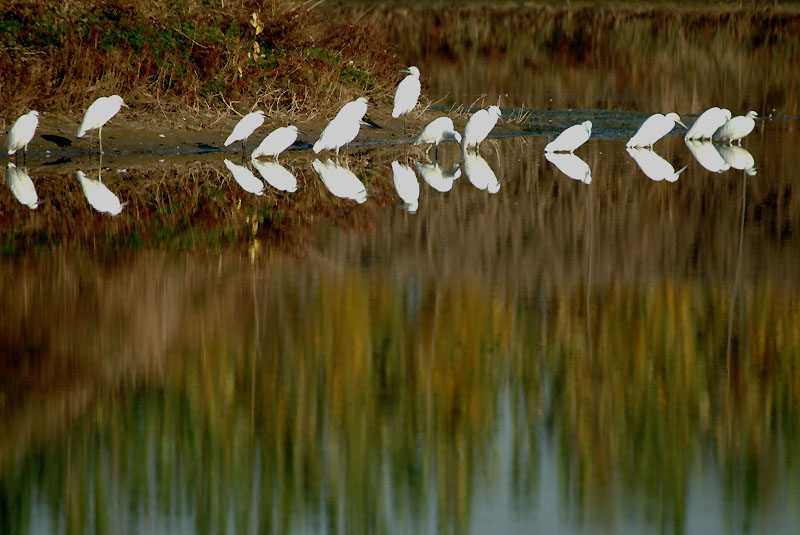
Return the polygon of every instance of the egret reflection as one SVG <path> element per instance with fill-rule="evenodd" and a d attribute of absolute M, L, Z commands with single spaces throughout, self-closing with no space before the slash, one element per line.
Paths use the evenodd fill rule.
<path fill-rule="evenodd" d="M 694 157 L 700 164 L 703 167 L 709 171 L 716 173 L 720 173 L 728 170 L 730 166 L 724 159 L 713 143 L 706 141 L 699 141 L 686 139 L 685 144 Z"/>
<path fill-rule="evenodd" d="M 649 178 L 655 181 L 665 180 L 669 182 L 677 182 L 679 175 L 689 166 L 685 166 L 676 172 L 672 164 L 651 150 L 642 148 L 629 148 L 626 149 L 628 153 L 634 160 L 645 175 Z"/>
<path fill-rule="evenodd" d="M 461 169 L 457 167 L 454 172 L 450 173 L 446 172 L 438 162 L 434 164 L 417 162 L 413 162 L 416 168 L 422 178 L 429 186 L 437 191 L 444 193 L 448 192 L 452 189 L 454 181 L 461 177 Z"/>
<path fill-rule="evenodd" d="M 591 174 L 591 170 L 588 164 L 583 160 L 572 153 L 552 153 L 545 153 L 545 157 L 549 162 L 553 164 L 564 174 L 569 178 L 583 182 L 585 184 L 590 184 L 592 179 Z"/>
<path fill-rule="evenodd" d="M 414 171 L 410 166 L 394 161 L 391 164 L 393 175 L 393 180 L 396 191 L 405 204 L 409 213 L 417 213 L 420 190 L 419 183 Z"/>
<path fill-rule="evenodd" d="M 98 174 L 98 179 L 89 178 L 83 171 L 77 170 L 77 177 L 80 183 L 84 195 L 87 201 L 96 211 L 109 214 L 115 216 L 119 214 L 126 203 L 121 203 L 118 197 L 103 184 Z"/>
<path fill-rule="evenodd" d="M 14 163 L 9 162 L 7 170 L 7 181 L 13 195 L 20 203 L 27 206 L 31 209 L 35 209 L 44 201 L 39 199 L 33 182 L 26 169 L 17 167 Z"/>
<path fill-rule="evenodd" d="M 232 174 L 234 179 L 241 188 L 250 193 L 257 195 L 263 195 L 265 188 L 264 183 L 253 174 L 249 169 L 244 166 L 236 164 L 225 158 L 224 162 L 226 166 Z"/>
<path fill-rule="evenodd" d="M 360 204 L 366 203 L 367 195 L 366 189 L 364 185 L 353 172 L 330 159 L 323 163 L 318 158 L 312 162 L 312 166 L 319 175 L 323 183 L 330 192 L 335 196 L 344 199 L 351 199 Z"/>
<path fill-rule="evenodd" d="M 751 153 L 741 146 L 735 145 L 724 145 L 718 145 L 717 149 L 724 160 L 731 168 L 744 171 L 749 175 L 755 175 L 757 171 L 754 158 Z"/>
<path fill-rule="evenodd" d="M 255 168 L 270 186 L 278 190 L 292 193 L 297 190 L 297 179 L 290 171 L 276 161 L 275 162 L 253 159 L 251 162 Z"/>
<path fill-rule="evenodd" d="M 465 151 L 462 152 L 463 158 L 463 168 L 465 173 L 471 184 L 480 190 L 485 190 L 492 194 L 497 193 L 500 189 L 500 182 L 498 181 L 494 172 L 484 158 L 477 152 Z"/>

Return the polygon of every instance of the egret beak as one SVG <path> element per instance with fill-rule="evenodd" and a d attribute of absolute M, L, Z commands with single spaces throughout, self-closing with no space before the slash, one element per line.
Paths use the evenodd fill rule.
<path fill-rule="evenodd" d="M 403 70 L 398 70 L 398 72 L 404 73 L 411 74 L 411 73 L 409 69 L 401 69 Z"/>
<path fill-rule="evenodd" d="M 681 121 L 679 120 L 675 121 L 686 129 L 688 130 L 688 127 Z"/>

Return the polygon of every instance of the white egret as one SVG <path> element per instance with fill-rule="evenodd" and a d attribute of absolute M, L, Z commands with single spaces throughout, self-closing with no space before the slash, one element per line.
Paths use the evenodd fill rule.
<path fill-rule="evenodd" d="M 414 162 L 415 167 L 425 182 L 432 188 L 440 192 L 445 193 L 451 191 L 454 181 L 461 176 L 461 169 L 459 168 L 452 173 L 445 172 L 438 162 L 434 164 L 417 162 Z"/>
<path fill-rule="evenodd" d="M 694 124 L 690 127 L 685 135 L 685 140 L 697 140 L 712 139 L 713 135 L 725 122 L 731 118 L 731 114 L 730 110 L 724 109 L 717 107 L 712 107 L 701 114 L 697 119 Z"/>
<path fill-rule="evenodd" d="M 338 158 L 339 150 L 342 146 L 349 146 L 349 143 L 355 139 L 359 132 L 361 121 L 366 113 L 368 105 L 367 98 L 361 97 L 344 105 L 333 120 L 332 119 L 322 132 L 319 138 L 313 147 L 313 152 L 318 153 L 324 150 L 334 150 Z"/>
<path fill-rule="evenodd" d="M 399 84 L 396 90 L 394 98 L 394 105 L 392 113 L 392 118 L 397 118 L 402 114 L 404 117 L 404 134 L 407 134 L 407 114 L 411 112 L 416 106 L 421 90 L 420 78 L 420 73 L 417 67 L 412 66 L 407 69 L 399 71 L 409 73 Z"/>
<path fill-rule="evenodd" d="M 236 164 L 225 158 L 224 163 L 232 174 L 234 179 L 240 187 L 246 191 L 258 195 L 263 195 L 265 188 L 264 183 L 253 174 L 252 171 L 241 165 Z"/>
<path fill-rule="evenodd" d="M 27 113 L 19 117 L 15 122 L 9 132 L 7 141 L 8 155 L 12 155 L 19 149 L 23 149 L 23 157 L 25 160 L 27 153 L 27 146 L 34 136 L 39 120 L 39 113 L 35 110 Z"/>
<path fill-rule="evenodd" d="M 101 181 L 87 177 L 81 170 L 77 170 L 77 176 L 85 197 L 90 205 L 98 212 L 105 213 L 115 216 L 121 212 L 126 203 L 120 203 L 119 198 L 112 192 Z"/>
<path fill-rule="evenodd" d="M 44 201 L 39 199 L 32 180 L 26 170 L 18 167 L 13 163 L 9 161 L 7 171 L 7 181 L 13 195 L 20 203 L 27 206 L 31 209 L 35 209 Z"/>
<path fill-rule="evenodd" d="M 545 158 L 554 165 L 569 178 L 583 182 L 585 184 L 590 184 L 592 180 L 590 168 L 586 162 L 572 153 L 559 153 L 551 152 L 545 154 Z"/>
<path fill-rule="evenodd" d="M 465 127 L 462 146 L 465 150 L 473 146 L 477 149 L 479 145 L 489 134 L 502 114 L 499 106 L 490 106 L 489 108 L 480 110 L 472 115 L 469 119 Z"/>
<path fill-rule="evenodd" d="M 651 116 L 644 122 L 632 138 L 626 144 L 627 147 L 650 147 L 657 141 L 669 133 L 674 127 L 676 123 L 681 125 L 686 129 L 686 125 L 682 122 L 676 113 L 672 112 L 665 115 L 658 113 Z"/>
<path fill-rule="evenodd" d="M 755 126 L 755 118 L 759 115 L 754 111 L 750 111 L 744 116 L 740 116 L 734 117 L 727 121 L 715 134 L 715 139 L 726 140 L 729 144 L 737 140 L 741 146 L 741 139 L 751 133 Z"/>
<path fill-rule="evenodd" d="M 237 141 L 242 141 L 242 149 L 244 153 L 246 141 L 253 132 L 264 123 L 265 118 L 265 114 L 261 109 L 243 116 L 234 127 L 231 133 L 224 142 L 224 146 L 228 146 Z"/>
<path fill-rule="evenodd" d="M 266 162 L 255 159 L 250 161 L 269 185 L 278 190 L 292 193 L 297 190 L 297 180 L 291 172 L 277 162 Z"/>
<path fill-rule="evenodd" d="M 391 165 L 393 173 L 393 179 L 394 185 L 399 197 L 402 199 L 410 213 L 416 213 L 418 207 L 420 191 L 420 187 L 414 170 L 408 165 L 401 164 L 397 161 L 393 161 Z"/>
<path fill-rule="evenodd" d="M 757 171 L 754 158 L 751 153 L 742 147 L 735 145 L 727 145 L 723 144 L 716 147 L 720 155 L 731 168 L 744 171 L 749 175 L 755 175 Z"/>
<path fill-rule="evenodd" d="M 583 123 L 569 127 L 560 134 L 552 141 L 545 146 L 545 152 L 569 152 L 571 153 L 582 145 L 590 138 L 592 126 L 591 121 L 584 121 Z"/>
<path fill-rule="evenodd" d="M 712 142 L 705 141 L 685 140 L 686 146 L 701 166 L 710 171 L 716 173 L 720 173 L 730 169 L 730 165 L 726 162 Z"/>
<path fill-rule="evenodd" d="M 273 131 L 264 138 L 251 155 L 251 161 L 262 156 L 273 156 L 277 162 L 278 155 L 291 146 L 296 141 L 299 131 L 295 125 L 279 128 Z"/>
<path fill-rule="evenodd" d="M 97 99 L 87 108 L 82 122 L 77 132 L 77 137 L 82 137 L 91 130 L 98 129 L 99 149 L 100 153 L 103 154 L 102 145 L 102 127 L 120 111 L 121 107 L 130 108 L 124 102 L 121 96 L 116 95 L 105 97 L 101 97 Z"/>
<path fill-rule="evenodd" d="M 625 149 L 634 160 L 645 175 L 652 180 L 657 181 L 666 180 L 670 182 L 677 182 L 679 175 L 689 166 L 685 166 L 676 172 L 671 164 L 653 151 L 645 148 L 629 148 Z"/>
<path fill-rule="evenodd" d="M 478 152 L 472 153 L 463 150 L 463 170 L 470 182 L 479 190 L 485 190 L 492 194 L 498 193 L 500 187 L 500 182 L 498 181 L 494 172 L 484 158 L 482 158 Z"/>
<path fill-rule="evenodd" d="M 354 173 L 345 167 L 341 166 L 329 159 L 324 163 L 317 159 L 312 162 L 312 166 L 319 175 L 325 186 L 334 196 L 345 199 L 351 199 L 360 204 L 366 203 L 367 193 L 364 184 L 358 179 Z"/>
<path fill-rule="evenodd" d="M 453 139 L 460 144 L 462 140 L 461 134 L 456 131 L 452 119 L 448 117 L 440 117 L 435 119 L 425 126 L 422 131 L 414 141 L 413 145 L 429 144 L 424 153 L 427 155 L 430 148 L 430 144 L 434 144 L 436 148 L 436 156 L 438 159 L 438 149 L 439 143 L 448 139 Z"/>

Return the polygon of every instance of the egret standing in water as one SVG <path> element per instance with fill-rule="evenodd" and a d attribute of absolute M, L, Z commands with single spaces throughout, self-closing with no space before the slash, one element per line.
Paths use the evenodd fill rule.
<path fill-rule="evenodd" d="M 502 114 L 499 106 L 490 106 L 489 108 L 480 110 L 472 115 L 467 122 L 464 133 L 462 146 L 465 151 L 470 147 L 474 146 L 477 149 L 479 145 L 489 134 Z"/>
<path fill-rule="evenodd" d="M 394 98 L 394 105 L 392 115 L 393 118 L 397 118 L 402 114 L 404 117 L 404 134 L 407 134 L 407 114 L 411 112 L 416 106 L 421 90 L 420 78 L 420 73 L 417 67 L 412 66 L 407 69 L 399 71 L 409 73 L 400 83 L 396 90 Z"/>
<path fill-rule="evenodd" d="M 101 155 L 103 153 L 102 146 L 102 127 L 119 112 L 122 106 L 129 108 L 120 95 L 113 95 L 108 97 L 101 97 L 96 100 L 87 108 L 82 122 L 77 132 L 77 137 L 82 137 L 91 130 L 98 129 L 99 149 Z"/>
<path fill-rule="evenodd" d="M 715 134 L 715 138 L 726 141 L 730 144 L 734 141 L 738 141 L 738 144 L 741 145 L 741 139 L 747 136 L 753 131 L 755 124 L 755 118 L 759 115 L 754 111 L 750 111 L 744 116 L 740 116 L 734 117 L 727 121 Z"/>
<path fill-rule="evenodd" d="M 658 113 L 651 116 L 644 122 L 632 138 L 627 142 L 626 147 L 651 147 L 657 141 L 668 134 L 674 127 L 676 123 L 687 128 L 676 113 L 672 112 L 665 115 Z"/>
<path fill-rule="evenodd" d="M 237 141 L 242 141 L 242 151 L 245 152 L 245 145 L 248 138 L 254 131 L 264 123 L 265 115 L 261 109 L 243 116 L 234 127 L 231 133 L 225 141 L 224 146 L 228 146 Z"/>
<path fill-rule="evenodd" d="M 366 98 L 361 97 L 344 105 L 333 120 L 332 119 L 322 132 L 319 138 L 313 147 L 313 152 L 318 153 L 324 150 L 334 150 L 338 159 L 339 149 L 343 146 L 349 146 L 349 143 L 355 139 L 358 134 L 361 122 L 367 110 L 368 102 Z"/>
<path fill-rule="evenodd" d="M 570 127 L 565 130 L 545 147 L 545 152 L 569 152 L 571 153 L 582 145 L 590 138 L 592 126 L 591 121 L 584 121 L 583 123 Z"/>
<path fill-rule="evenodd" d="M 712 107 L 701 114 L 692 126 L 687 132 L 685 136 L 685 140 L 697 140 L 712 139 L 715 132 L 731 118 L 731 112 L 726 109 L 721 109 L 717 107 Z"/>
<path fill-rule="evenodd" d="M 7 141 L 8 155 L 12 155 L 19 149 L 23 149 L 23 160 L 26 160 L 27 150 L 27 146 L 34 136 L 38 124 L 39 116 L 38 112 L 34 110 L 18 118 L 12 127 L 9 132 Z"/>
<path fill-rule="evenodd" d="M 438 147 L 439 143 L 447 139 L 454 139 L 460 144 L 462 140 L 461 134 L 455 130 L 452 119 L 448 117 L 440 117 L 430 122 L 422 131 L 414 141 L 413 145 L 429 144 L 425 152 L 426 158 L 430 148 L 430 144 L 434 144 L 436 148 L 436 158 L 438 158 Z"/>
<path fill-rule="evenodd" d="M 291 146 L 296 141 L 299 131 L 296 126 L 290 125 L 290 126 L 279 128 L 268 134 L 251 154 L 251 159 L 255 159 L 262 156 L 273 156 L 277 162 L 278 155 Z"/>

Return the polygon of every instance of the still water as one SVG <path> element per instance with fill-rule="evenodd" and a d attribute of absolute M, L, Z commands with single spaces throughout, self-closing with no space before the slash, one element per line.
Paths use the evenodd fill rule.
<path fill-rule="evenodd" d="M 30 163 L 27 171 L 45 202 L 34 211 L 18 202 L 7 186 L 0 191 L 4 258 L 0 263 L 1 343 L 0 533 L 794 533 L 800 523 L 800 201 L 794 193 L 800 161 L 796 118 L 785 112 L 759 122 L 739 152 L 719 145 L 689 148 L 678 134 L 656 143 L 655 154 L 630 155 L 623 145 L 646 114 L 638 104 L 627 110 L 519 106 L 517 125 L 536 134 L 488 140 L 479 158 L 466 162 L 451 142 L 440 147 L 440 175 L 430 174 L 421 150 L 395 145 L 352 153 L 347 166 L 369 195 L 334 198 L 308 154 L 287 154 L 278 173 L 289 191 L 296 178 L 297 192 L 247 193 L 221 155 L 158 161 L 104 160 L 103 183 L 126 204 L 115 218 L 89 207 L 76 173 L 97 174 L 92 162 Z M 561 128 L 588 119 L 594 120 L 594 137 L 571 158 L 545 159 L 542 148 Z M 393 163 L 407 164 L 420 186 L 418 205 L 411 210 L 395 193 Z"/>

